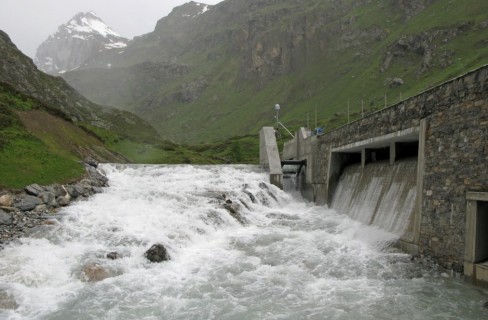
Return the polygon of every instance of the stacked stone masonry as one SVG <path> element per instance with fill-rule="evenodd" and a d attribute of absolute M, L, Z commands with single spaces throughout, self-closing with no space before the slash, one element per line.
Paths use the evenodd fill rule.
<path fill-rule="evenodd" d="M 466 192 L 488 192 L 488 65 L 454 79 L 385 109 L 381 110 L 326 134 L 300 139 L 299 133 L 291 143 L 295 149 L 287 154 L 295 154 L 296 159 L 307 159 L 308 164 L 304 184 L 305 195 L 317 202 L 327 203 L 330 197 L 328 188 L 329 164 L 332 149 L 352 143 L 420 126 L 421 120 L 425 122 L 424 168 L 423 179 L 419 193 L 421 201 L 420 231 L 417 244 L 420 256 L 431 258 L 443 267 L 462 273 L 463 267 L 466 221 Z"/>

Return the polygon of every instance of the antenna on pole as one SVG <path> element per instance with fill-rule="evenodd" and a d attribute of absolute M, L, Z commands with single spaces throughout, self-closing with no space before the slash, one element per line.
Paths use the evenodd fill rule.
<path fill-rule="evenodd" d="M 274 109 L 276 113 L 275 118 L 276 118 L 277 126 L 277 127 L 279 126 L 283 127 L 292 138 L 294 138 L 294 136 L 279 120 L 279 112 L 281 108 L 279 104 L 275 104 Z"/>
<path fill-rule="evenodd" d="M 281 108 L 279 104 L 275 104 L 274 109 L 276 113 L 275 117 L 277 122 L 278 125 L 279 123 L 279 112 Z"/>

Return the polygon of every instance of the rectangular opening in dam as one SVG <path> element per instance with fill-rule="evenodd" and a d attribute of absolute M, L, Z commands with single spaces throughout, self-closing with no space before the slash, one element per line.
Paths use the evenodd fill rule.
<path fill-rule="evenodd" d="M 395 145 L 396 153 L 395 158 L 396 160 L 406 158 L 414 157 L 418 157 L 419 143 L 418 139 L 417 141 L 396 142 L 396 147 Z"/>
<path fill-rule="evenodd" d="M 488 287 L 488 233 L 485 231 L 488 230 L 488 193 L 482 192 L 467 192 L 466 197 L 467 201 L 466 220 L 465 256 L 464 265 L 464 272 L 466 279 L 478 285 Z"/>
<path fill-rule="evenodd" d="M 477 201 L 476 228 L 475 253 L 475 263 L 479 263 L 488 262 L 488 232 L 485 231 L 488 230 L 488 202 L 484 201 Z"/>

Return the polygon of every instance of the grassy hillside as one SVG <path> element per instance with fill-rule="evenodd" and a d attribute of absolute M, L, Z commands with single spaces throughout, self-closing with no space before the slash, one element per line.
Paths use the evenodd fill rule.
<path fill-rule="evenodd" d="M 339 0 L 314 0 L 254 1 L 226 0 L 213 7 L 210 11 L 178 26 L 178 30 L 172 30 L 163 18 L 154 32 L 137 39 L 122 53 L 113 58 L 112 69 L 87 69 L 65 74 L 66 79 L 86 95 L 104 103 L 133 111 L 154 126 L 161 135 L 175 141 L 193 144 L 224 140 L 237 135 L 257 134 L 261 126 L 273 124 L 273 105 L 279 102 L 282 107 L 281 120 L 290 128 L 307 125 L 325 125 L 330 128 L 346 122 L 348 105 L 350 109 L 350 121 L 360 115 L 363 109 L 367 112 L 392 104 L 482 65 L 488 63 L 488 2 L 477 0 L 452 1 L 448 0 L 427 1 L 423 0 L 402 1 L 384 0 L 361 1 Z M 147 73 L 142 66 L 149 61 L 154 64 L 171 62 L 176 66 L 187 66 L 186 71 L 169 75 L 156 65 Z M 132 70 L 130 80 L 116 77 Z M 118 92 L 124 92 L 123 102 Z"/>
<path fill-rule="evenodd" d="M 128 139 L 114 132 L 96 127 L 80 126 L 68 120 L 51 113 L 43 104 L 35 99 L 22 94 L 5 84 L 0 84 L 0 188 L 20 188 L 33 183 L 46 184 L 66 182 L 80 178 L 85 172 L 81 160 L 87 157 L 94 157 L 104 162 L 130 162 L 151 164 L 164 163 L 220 164 L 225 163 L 256 163 L 258 155 L 258 141 L 256 137 L 234 138 L 225 142 L 195 147 L 183 146 L 163 140 L 152 141 L 146 143 Z"/>
<path fill-rule="evenodd" d="M 28 130 L 21 119 L 27 120 L 32 113 L 62 122 L 66 121 L 48 114 L 44 111 L 34 110 L 39 107 L 39 102 L 22 95 L 4 85 L 0 85 L 0 188 L 20 188 L 31 183 L 47 184 L 57 182 L 63 182 L 78 178 L 84 173 L 84 169 L 79 160 L 79 155 L 63 150 L 48 132 L 42 133 L 44 139 L 52 142 L 48 144 Z M 74 125 L 66 123 L 64 132 L 68 134 L 73 133 Z M 81 134 L 78 139 L 86 138 L 86 134 Z"/>

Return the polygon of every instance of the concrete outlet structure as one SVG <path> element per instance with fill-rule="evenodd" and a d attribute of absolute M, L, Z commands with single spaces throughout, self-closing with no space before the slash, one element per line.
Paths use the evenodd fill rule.
<path fill-rule="evenodd" d="M 348 168 L 359 168 L 358 175 L 362 174 L 360 169 L 395 167 L 397 162 L 408 161 L 416 171 L 405 178 L 398 169 L 388 169 L 395 185 L 401 184 L 403 178 L 415 179 L 412 189 L 414 196 L 409 198 L 411 211 L 404 233 L 399 244 L 404 250 L 420 257 L 428 257 L 445 268 L 465 274 L 466 278 L 479 284 L 488 283 L 488 95 L 488 66 L 484 66 L 390 107 L 383 109 L 335 130 L 322 135 L 311 135 L 309 131 L 302 129 L 295 133 L 295 138 L 285 144 L 282 159 L 305 160 L 307 164 L 300 177 L 300 186 L 303 196 L 320 204 L 333 206 L 332 201 L 342 178 Z M 269 159 L 262 159 L 262 165 L 271 167 L 271 162 L 278 162 L 270 155 L 273 148 L 263 141 L 272 131 L 261 132 L 261 150 Z M 277 173 L 278 169 L 273 167 L 273 172 Z"/>

